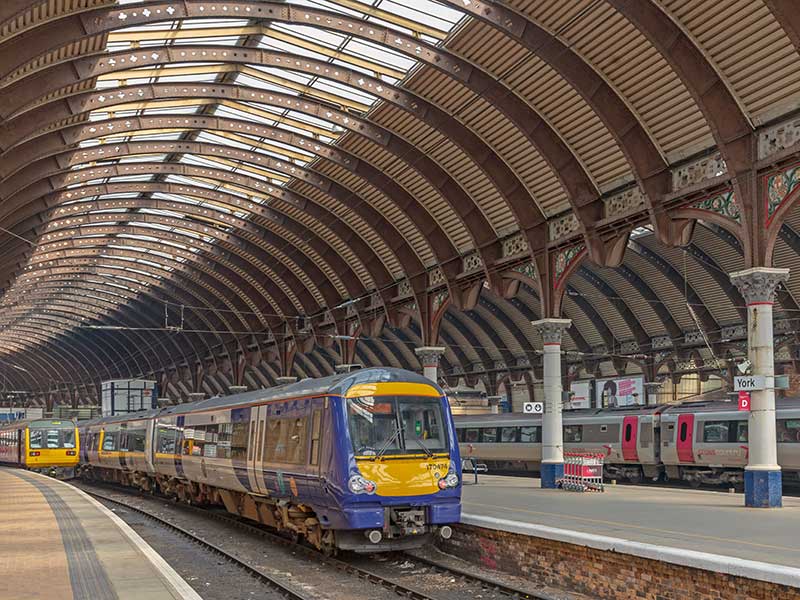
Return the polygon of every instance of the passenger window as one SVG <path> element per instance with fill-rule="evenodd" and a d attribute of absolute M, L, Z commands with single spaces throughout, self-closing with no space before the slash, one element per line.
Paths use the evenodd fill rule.
<path fill-rule="evenodd" d="M 737 422 L 736 435 L 736 439 L 735 441 L 740 443 L 744 442 L 748 442 L 748 422 L 743 420 Z"/>
<path fill-rule="evenodd" d="M 493 443 L 497 442 L 497 428 L 482 428 L 482 436 L 481 440 L 485 443 Z"/>
<path fill-rule="evenodd" d="M 729 421 L 708 421 L 703 424 L 703 443 L 729 443 Z"/>
<path fill-rule="evenodd" d="M 112 451 L 116 450 L 116 443 L 115 434 L 111 432 L 106 432 L 103 439 L 102 450 L 105 451 Z"/>
<path fill-rule="evenodd" d="M 777 441 L 780 443 L 800 443 L 800 420 L 788 419 L 779 419 L 777 422 Z"/>
<path fill-rule="evenodd" d="M 480 430 L 476 428 L 471 429 L 466 429 L 465 434 L 465 441 L 468 443 L 478 443 L 480 435 Z"/>
<path fill-rule="evenodd" d="M 567 425 L 563 427 L 563 442 L 582 442 L 582 425 Z"/>
<path fill-rule="evenodd" d="M 321 418 L 322 412 L 319 408 L 313 411 L 312 418 L 311 448 L 310 465 L 319 465 L 321 437 L 321 426 L 322 428 Z"/>
<path fill-rule="evenodd" d="M 503 427 L 501 430 L 501 442 L 506 443 L 512 443 L 517 441 L 517 437 L 519 428 L 515 427 Z"/>
<path fill-rule="evenodd" d="M 680 428 L 680 440 L 681 442 L 685 442 L 687 438 L 688 429 L 687 424 L 686 422 L 682 422 Z"/>
<path fill-rule="evenodd" d="M 520 443 L 537 443 L 540 439 L 540 428 L 535 426 L 525 426 L 520 428 Z"/>

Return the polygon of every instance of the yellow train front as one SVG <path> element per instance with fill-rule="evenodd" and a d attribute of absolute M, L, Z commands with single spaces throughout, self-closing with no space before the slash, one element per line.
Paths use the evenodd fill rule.
<path fill-rule="evenodd" d="M 79 456 L 79 438 L 76 424 L 73 420 L 50 419 L 16 421 L 0 426 L 0 465 L 16 466 L 34 470 L 59 471 L 69 474 L 78 464 Z"/>

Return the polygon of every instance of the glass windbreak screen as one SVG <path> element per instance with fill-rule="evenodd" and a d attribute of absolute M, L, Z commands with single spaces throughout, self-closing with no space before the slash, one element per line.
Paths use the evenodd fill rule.
<path fill-rule="evenodd" d="M 347 399 L 349 428 L 355 454 L 362 456 L 380 456 L 386 454 L 410 454 L 440 452 L 448 450 L 446 434 L 440 400 L 434 398 L 398 397 L 383 396 Z"/>

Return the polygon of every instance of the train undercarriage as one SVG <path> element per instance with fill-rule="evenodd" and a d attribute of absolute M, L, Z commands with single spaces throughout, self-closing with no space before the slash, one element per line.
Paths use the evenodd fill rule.
<path fill-rule="evenodd" d="M 100 481 L 137 489 L 143 492 L 164 496 L 186 504 L 207 507 L 224 507 L 227 512 L 243 518 L 257 522 L 284 534 L 295 542 L 304 541 L 327 555 L 334 555 L 340 550 L 369 553 L 379 551 L 398 551 L 418 548 L 429 544 L 436 534 L 446 538 L 451 536 L 451 528 L 447 526 L 436 527 L 425 525 L 425 508 L 399 507 L 385 507 L 385 528 L 365 531 L 359 530 L 334 530 L 324 528 L 311 507 L 261 495 L 239 492 L 159 474 L 151 475 L 136 471 L 126 471 L 84 465 L 80 471 L 80 477 L 87 481 Z"/>

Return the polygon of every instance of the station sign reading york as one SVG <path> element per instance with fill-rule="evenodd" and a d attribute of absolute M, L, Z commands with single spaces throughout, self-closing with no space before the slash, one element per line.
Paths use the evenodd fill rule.
<path fill-rule="evenodd" d="M 542 414 L 544 411 L 544 404 L 541 402 L 523 402 L 523 413 L 528 414 Z"/>
<path fill-rule="evenodd" d="M 738 376 L 734 377 L 734 391 L 757 391 L 765 389 L 765 376 L 761 375 L 752 375 L 748 376 Z"/>

